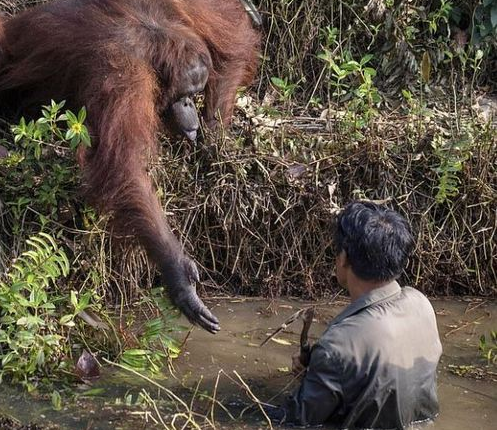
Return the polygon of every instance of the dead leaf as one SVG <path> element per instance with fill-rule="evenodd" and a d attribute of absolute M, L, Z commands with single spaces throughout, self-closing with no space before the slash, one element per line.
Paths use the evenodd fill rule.
<path fill-rule="evenodd" d="M 100 319 L 100 317 L 93 312 L 89 310 L 85 310 L 87 311 L 81 311 L 76 315 L 78 316 L 91 326 L 95 328 L 103 329 L 104 330 L 108 330 L 109 326 L 104 322 Z"/>
<path fill-rule="evenodd" d="M 426 50 L 423 54 L 421 66 L 421 72 L 424 83 L 428 83 L 430 79 L 431 71 L 431 62 L 430 57 L 427 51 Z"/>
<path fill-rule="evenodd" d="M 307 172 L 307 166 L 306 166 L 302 164 L 294 164 L 288 168 L 286 172 L 288 178 L 292 180 L 294 180 L 299 178 Z"/>
<path fill-rule="evenodd" d="M 100 366 L 95 357 L 84 349 L 77 362 L 76 367 L 76 373 L 81 379 L 85 380 L 89 380 L 96 379 L 100 377 Z"/>
<path fill-rule="evenodd" d="M 283 345 L 291 346 L 292 344 L 292 342 L 288 340 L 279 338 L 272 337 L 270 340 L 276 343 Z"/>
<path fill-rule="evenodd" d="M 2 158 L 6 158 L 8 155 L 8 150 L 4 147 L 0 145 L 0 159 Z"/>
<path fill-rule="evenodd" d="M 293 309 L 293 306 L 284 304 L 282 304 L 278 306 L 279 308 L 288 309 Z"/>

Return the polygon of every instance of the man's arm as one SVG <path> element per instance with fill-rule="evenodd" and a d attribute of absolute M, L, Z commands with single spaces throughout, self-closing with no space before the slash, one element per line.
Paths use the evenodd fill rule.
<path fill-rule="evenodd" d="M 286 413 L 285 422 L 303 425 L 317 425 L 326 422 L 338 408 L 342 401 L 342 390 L 340 382 L 341 368 L 341 364 L 338 359 L 318 344 L 312 350 L 309 366 L 306 374 L 301 383 L 299 388 L 288 400 L 284 406 Z"/>

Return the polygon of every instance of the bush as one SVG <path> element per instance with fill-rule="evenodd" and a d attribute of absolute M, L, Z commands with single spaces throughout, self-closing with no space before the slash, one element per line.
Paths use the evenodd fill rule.
<path fill-rule="evenodd" d="M 462 66 L 463 72 L 458 78 L 460 85 L 467 85 L 473 80 L 480 84 L 494 84 L 492 76 L 497 60 L 497 12 L 496 0 L 477 1 L 419 0 L 357 0 L 345 2 L 329 0 L 288 1 L 256 0 L 264 18 L 264 31 L 267 37 L 264 49 L 261 80 L 258 86 L 261 95 L 271 87 L 272 78 L 277 77 L 292 85 L 298 85 L 298 90 L 292 97 L 300 103 L 307 103 L 318 100 L 325 104 L 337 100 L 333 95 L 333 70 L 328 67 L 329 57 L 338 64 L 349 58 L 360 59 L 368 55 L 373 55 L 370 65 L 377 70 L 376 83 L 382 92 L 392 97 L 399 97 L 401 89 L 416 87 L 423 59 L 427 55 L 435 72 L 433 78 L 443 85 L 447 84 L 446 76 L 453 68 Z M 477 72 L 466 66 L 468 59 L 474 58 L 478 49 L 485 53 Z"/>
<path fill-rule="evenodd" d="M 59 279 L 68 275 L 70 268 L 68 259 L 64 251 L 58 247 L 53 238 L 47 234 L 42 232 L 26 241 L 29 247 L 15 262 L 7 276 L 8 282 L 0 282 L 0 357 L 2 365 L 0 373 L 0 382 L 6 376 L 17 382 L 22 382 L 30 391 L 36 387 L 32 377 L 53 373 L 59 366 L 68 352 L 64 341 L 68 327 L 74 326 L 74 315 L 87 307 L 90 298 L 87 293 L 79 303 L 75 292 L 71 292 L 71 302 L 75 312 L 64 315 L 67 300 L 53 288 Z"/>
<path fill-rule="evenodd" d="M 99 225 L 99 218 L 78 199 L 79 177 L 74 154 L 80 146 L 91 146 L 89 134 L 85 125 L 86 111 L 82 107 L 77 116 L 69 111 L 61 112 L 65 102 L 52 103 L 43 107 L 41 118 L 27 122 L 23 117 L 12 129 L 12 138 L 2 141 L 5 154 L 0 160 L 1 217 L 0 256 L 0 355 L 1 364 L 0 378 L 22 383 L 29 390 L 52 385 L 49 375 L 74 375 L 76 362 L 85 347 L 94 354 L 117 360 L 139 370 L 159 371 L 165 359 L 177 356 L 179 352 L 178 343 L 170 336 L 170 332 L 180 330 L 176 323 L 178 314 L 167 301 L 161 288 L 156 288 L 141 299 L 153 317 L 148 314 L 142 321 L 136 313 L 116 323 L 117 317 L 111 313 L 111 300 L 104 300 L 108 295 L 105 272 L 94 268 L 89 262 L 94 258 L 102 260 L 107 267 L 109 258 L 105 251 L 109 235 Z"/>
<path fill-rule="evenodd" d="M 493 1 L 368 1 L 338 2 L 322 0 L 305 1 L 258 1 L 267 35 L 258 90 L 262 103 L 251 102 L 250 97 L 241 98 L 232 137 L 198 147 L 164 142 L 162 163 L 153 166 L 155 177 L 172 222 L 188 247 L 205 270 L 204 288 L 222 288 L 227 292 L 271 295 L 290 294 L 312 297 L 330 293 L 338 287 L 330 279 L 334 263 L 329 232 L 334 211 L 355 197 L 386 201 L 408 218 L 418 235 L 418 246 L 403 280 L 431 294 L 473 294 L 494 295 L 497 277 L 492 260 L 495 253 L 496 147 L 494 122 L 479 115 L 478 85 L 493 86 L 491 70 L 495 63 L 495 42 L 489 29 L 495 9 Z M 75 256 L 73 282 L 82 288 L 96 288 L 108 303 L 130 303 L 140 295 L 135 285 L 152 286 L 155 273 L 140 250 L 118 245 L 110 258 L 110 238 L 105 232 L 105 221 L 75 196 L 77 177 L 70 147 L 39 145 L 32 138 L 22 154 L 15 151 L 1 163 L 0 186 L 4 186 L 4 230 L 13 234 L 6 242 L 12 252 L 0 251 L 0 263 L 6 268 L 10 254 L 17 255 L 27 225 L 31 234 L 54 222 L 64 227 L 62 238 Z M 31 133 L 27 124 L 20 124 L 18 132 Z M 27 1 L 7 2 L 15 8 Z"/>

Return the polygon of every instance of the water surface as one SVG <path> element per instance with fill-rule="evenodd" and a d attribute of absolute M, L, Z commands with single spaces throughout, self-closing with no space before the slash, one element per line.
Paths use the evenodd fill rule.
<path fill-rule="evenodd" d="M 189 404 L 194 396 L 190 388 L 197 392 L 192 408 L 208 415 L 214 413 L 218 428 L 254 429 L 267 427 L 258 414 L 246 410 L 241 421 L 230 422 L 219 406 L 212 410 L 210 400 L 197 399 L 200 392 L 213 396 L 237 416 L 252 402 L 253 396 L 262 401 L 278 405 L 297 383 L 289 372 L 291 355 L 298 350 L 298 340 L 302 323 L 298 320 L 277 336 L 278 342 L 271 341 L 261 348 L 257 345 L 289 316 L 308 303 L 300 301 L 232 298 L 207 301 L 222 322 L 222 331 L 215 336 L 196 328 L 189 335 L 183 348 L 184 352 L 180 358 L 174 361 L 174 377 L 159 378 L 159 383 L 170 389 Z M 485 365 L 485 361 L 479 358 L 477 345 L 481 334 L 497 328 L 497 303 L 478 299 L 443 299 L 431 301 L 436 311 L 444 351 L 439 368 L 439 385 L 440 415 L 434 423 L 415 427 L 433 430 L 494 430 L 497 422 L 497 369 Z M 50 402 L 35 399 L 14 388 L 3 385 L 0 394 L 0 414 L 7 414 L 25 423 L 34 422 L 48 426 L 55 424 L 62 429 L 122 429 L 153 428 L 151 421 L 145 422 L 145 409 L 115 405 L 127 398 L 133 400 L 144 386 L 153 398 L 159 392 L 156 388 L 137 376 L 109 370 L 95 386 L 105 390 L 95 398 L 82 399 L 58 412 L 52 410 Z M 332 302 L 322 301 L 317 303 L 317 312 L 310 334 L 311 339 L 316 339 L 324 330 L 327 323 L 347 305 L 347 299 L 337 299 Z M 167 424 L 172 409 L 164 402 L 156 403 Z M 250 387 L 251 395 L 242 385 L 241 379 Z M 464 378 L 453 373 L 465 373 Z"/>

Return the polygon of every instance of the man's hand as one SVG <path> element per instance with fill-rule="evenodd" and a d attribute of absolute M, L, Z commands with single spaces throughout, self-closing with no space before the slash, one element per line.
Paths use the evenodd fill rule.
<path fill-rule="evenodd" d="M 300 357 L 300 353 L 297 353 L 292 356 L 292 373 L 296 376 L 303 374 L 306 369 L 306 368 L 302 363 Z"/>

